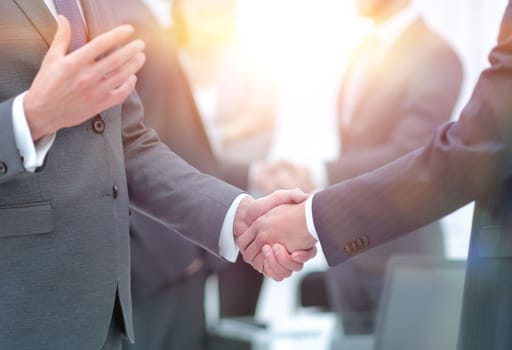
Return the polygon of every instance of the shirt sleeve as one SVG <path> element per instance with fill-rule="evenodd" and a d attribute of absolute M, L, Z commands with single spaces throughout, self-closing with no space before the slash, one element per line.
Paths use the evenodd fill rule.
<path fill-rule="evenodd" d="M 56 137 L 56 133 L 46 136 L 35 142 L 32 140 L 32 136 L 28 124 L 23 106 L 23 103 L 26 92 L 15 98 L 12 109 L 13 126 L 16 145 L 22 157 L 24 168 L 25 166 L 26 171 L 33 172 L 39 167 L 43 165 L 47 154 L 52 146 Z"/>
<path fill-rule="evenodd" d="M 306 200 L 305 207 L 305 215 L 307 227 L 308 232 L 318 241 L 319 241 L 319 239 L 317 231 L 314 222 L 312 208 L 312 204 L 314 195 L 312 195 Z"/>
<path fill-rule="evenodd" d="M 240 203 L 244 198 L 249 196 L 246 194 L 239 194 L 233 201 L 224 219 L 220 234 L 219 241 L 219 252 L 222 257 L 231 262 L 235 262 L 238 256 L 239 252 L 239 248 L 236 244 L 234 235 L 233 228 L 235 217 L 238 207 Z"/>

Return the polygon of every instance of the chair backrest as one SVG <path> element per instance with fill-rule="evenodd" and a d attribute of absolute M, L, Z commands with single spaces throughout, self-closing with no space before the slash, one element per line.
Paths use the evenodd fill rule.
<path fill-rule="evenodd" d="M 375 343 L 375 350 L 451 350 L 456 349 L 464 283 L 465 269 L 465 261 L 459 260 L 447 260 L 435 257 L 397 255 L 389 261 L 376 324 Z"/>

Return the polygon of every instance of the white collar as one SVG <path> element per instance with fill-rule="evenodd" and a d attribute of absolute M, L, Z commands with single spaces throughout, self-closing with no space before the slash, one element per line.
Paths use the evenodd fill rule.
<path fill-rule="evenodd" d="M 418 9 L 413 5 L 411 5 L 400 11 L 384 22 L 379 25 L 375 27 L 375 33 L 382 41 L 384 45 L 389 46 L 393 44 L 400 36 L 403 32 L 411 26 L 420 16 Z"/>

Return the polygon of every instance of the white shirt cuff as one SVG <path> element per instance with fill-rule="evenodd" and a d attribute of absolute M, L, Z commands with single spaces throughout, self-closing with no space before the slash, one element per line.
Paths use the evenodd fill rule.
<path fill-rule="evenodd" d="M 308 164 L 308 169 L 310 174 L 311 180 L 316 190 L 320 190 L 326 188 L 328 185 L 328 180 L 327 169 L 325 163 L 326 162 L 314 162 L 316 163 L 312 163 Z"/>
<path fill-rule="evenodd" d="M 225 217 L 223 223 L 220 234 L 219 241 L 219 252 L 222 257 L 231 262 L 235 262 L 238 256 L 239 252 L 239 248 L 236 243 L 234 234 L 233 229 L 234 222 L 237 210 L 240 203 L 244 198 L 248 196 L 247 194 L 241 194 L 235 198 L 227 212 Z"/>
<path fill-rule="evenodd" d="M 22 94 L 16 97 L 13 103 L 12 112 L 14 135 L 16 144 L 22 158 L 24 167 L 26 171 L 33 172 L 39 167 L 43 165 L 47 154 L 54 142 L 56 135 L 55 133 L 46 136 L 34 143 L 26 117 L 23 106 L 25 93 Z"/>
<path fill-rule="evenodd" d="M 305 207 L 305 215 L 308 233 L 309 232 L 318 242 L 319 238 L 314 223 L 312 207 L 312 203 L 314 195 L 312 195 L 306 200 Z"/>

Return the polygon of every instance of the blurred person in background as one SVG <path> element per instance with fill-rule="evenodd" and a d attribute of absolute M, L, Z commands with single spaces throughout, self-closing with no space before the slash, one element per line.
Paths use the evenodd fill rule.
<path fill-rule="evenodd" d="M 194 95 L 203 119 L 207 124 L 207 129 L 215 151 L 221 160 L 234 161 L 247 163 L 252 160 L 265 158 L 269 149 L 273 132 L 275 116 L 275 89 L 271 72 L 262 62 L 263 53 L 255 57 L 247 52 L 239 37 L 237 29 L 237 0 L 173 0 L 172 5 L 172 16 L 178 38 L 180 57 L 190 81 Z"/>
<path fill-rule="evenodd" d="M 447 42 L 428 27 L 410 0 L 355 0 L 358 15 L 370 19 L 374 24 L 374 29 L 363 41 L 353 54 L 340 90 L 338 102 L 339 131 L 341 146 L 339 159 L 330 162 L 306 167 L 283 161 L 265 165 L 256 176 L 255 182 L 265 194 L 279 188 L 301 187 L 304 191 L 311 191 L 355 177 L 384 165 L 425 144 L 440 125 L 449 120 L 460 92 L 463 73 L 461 63 L 457 55 Z M 394 254 L 417 254 L 444 255 L 442 228 L 438 221 L 412 233 L 330 269 L 325 275 L 330 306 L 341 315 L 344 331 L 348 334 L 373 333 L 376 313 L 383 283 L 384 272 L 388 259 Z"/>
<path fill-rule="evenodd" d="M 179 56 L 189 80 L 193 95 L 218 163 L 218 175 L 226 181 L 244 189 L 250 189 L 250 165 L 252 161 L 265 158 L 270 147 L 275 117 L 275 91 L 271 73 L 257 64 L 256 59 L 245 54 L 237 34 L 237 0 L 173 0 L 171 14 L 173 24 L 179 48 Z M 225 317 L 254 315 L 262 279 L 260 275 L 244 264 L 240 258 L 236 265 L 231 264 L 218 272 L 220 299 L 220 316 Z"/>
<path fill-rule="evenodd" d="M 153 220 L 132 207 L 130 223 L 132 266 L 132 287 L 136 344 L 124 342 L 123 347 L 127 350 L 194 350 L 207 348 L 204 302 L 206 278 L 213 272 L 219 273 L 221 282 L 221 316 L 241 316 L 254 314 L 262 280 L 262 276 L 240 260 L 234 265 L 224 262 L 191 243 L 179 235 L 169 234 L 169 229 Z M 142 0 L 126 0 L 118 5 L 118 14 L 124 23 L 129 23 L 135 27 L 136 35 L 146 43 L 147 62 L 139 72 L 136 88 L 145 108 L 145 123 L 157 131 L 162 141 L 187 162 L 201 171 L 235 183 L 239 186 L 247 187 L 247 166 L 218 161 L 213 151 L 187 79 L 178 58 L 174 27 L 166 28 L 159 24 L 158 20 Z"/>

